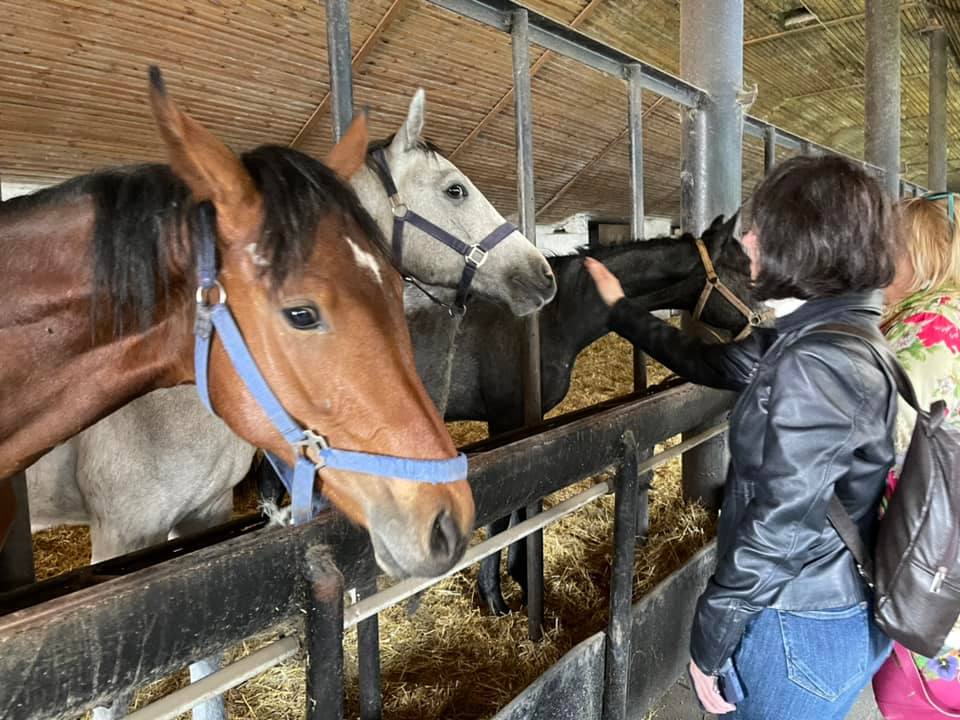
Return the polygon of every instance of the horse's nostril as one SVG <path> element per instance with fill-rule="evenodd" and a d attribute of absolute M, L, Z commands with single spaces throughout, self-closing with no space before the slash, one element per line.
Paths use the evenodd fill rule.
<path fill-rule="evenodd" d="M 436 517 L 432 529 L 430 541 L 430 550 L 433 557 L 438 560 L 448 561 L 459 548 L 460 535 L 455 523 L 447 511 L 443 510 Z"/>

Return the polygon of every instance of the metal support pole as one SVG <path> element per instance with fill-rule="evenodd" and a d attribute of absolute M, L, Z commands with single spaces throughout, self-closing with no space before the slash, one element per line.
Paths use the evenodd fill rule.
<path fill-rule="evenodd" d="M 306 634 L 308 657 L 306 697 L 308 720 L 342 720 L 344 711 L 343 680 L 344 676 L 342 639 L 343 631 L 343 578 L 331 559 L 327 547 L 319 545 L 307 549 L 304 557 L 307 594 Z"/>
<path fill-rule="evenodd" d="M 349 0 L 326 0 L 326 20 L 328 59 L 330 79 L 330 86 L 333 139 L 338 142 L 348 127 L 353 117 L 352 68 L 352 50 L 350 32 Z"/>
<path fill-rule="evenodd" d="M 743 83 L 743 0 L 727 0 L 721 3 L 707 3 L 696 0 L 682 0 L 680 24 L 680 72 L 684 79 L 704 89 L 708 95 L 699 108 L 683 111 L 682 123 L 681 222 L 684 231 L 699 235 L 718 214 L 731 215 L 739 208 L 741 200 L 743 110 L 737 99 Z M 709 500 L 716 498 L 723 481 L 722 470 L 728 462 L 725 442 L 711 442 L 684 455 L 682 481 L 685 497 Z"/>
<path fill-rule="evenodd" d="M 644 198 L 643 175 L 643 116 L 642 93 L 642 66 L 634 65 L 628 70 L 628 115 L 630 146 L 631 210 L 631 240 L 635 242 L 644 239 Z M 634 345 L 633 350 L 633 382 L 635 391 L 645 389 L 648 383 L 646 368 L 646 358 L 641 349 Z"/>
<path fill-rule="evenodd" d="M 633 433 L 628 430 L 623 434 L 622 445 L 623 457 L 616 487 L 613 562 L 609 617 L 606 631 L 603 705 L 602 720 L 624 720 L 627 716 L 627 698 L 631 650 L 632 619 L 631 608 L 640 480 L 638 474 L 638 448 Z"/>
<path fill-rule="evenodd" d="M 27 491 L 24 472 L 20 472 L 5 480 L 0 480 L 0 592 L 14 589 L 35 582 L 34 566 Z M 4 529 L 9 523 L 9 528 L 4 539 Z"/>
<path fill-rule="evenodd" d="M 897 196 L 900 169 L 900 127 L 901 113 L 900 68 L 901 44 L 900 0 L 866 0 L 865 99 L 865 160 L 885 170 L 884 184 L 891 196 Z"/>
<path fill-rule="evenodd" d="M 528 11 L 521 9 L 513 13 L 511 26 L 513 61 L 519 223 L 520 231 L 536 245 L 536 214 L 533 171 L 532 127 L 532 98 L 530 78 L 529 29 Z M 542 419 L 540 344 L 538 314 L 527 317 L 524 365 L 524 419 L 526 425 L 535 424 Z M 527 537 L 527 563 L 528 594 L 527 603 L 529 637 L 536 641 L 542 637 L 543 612 L 543 537 L 541 531 Z M 542 504 L 538 502 L 527 507 L 527 518 L 531 517 L 542 509 Z"/>
<path fill-rule="evenodd" d="M 768 174 L 776 165 L 777 135 L 776 127 L 772 126 L 767 126 L 764 130 L 764 175 Z"/>
<path fill-rule="evenodd" d="M 947 38 L 945 29 L 938 24 L 929 29 L 929 111 L 928 134 L 928 168 L 927 187 L 932 192 L 944 192 L 947 188 L 947 117 L 946 113 L 948 85 L 947 72 Z"/>
<path fill-rule="evenodd" d="M 380 720 L 383 714 L 382 701 L 379 632 L 379 616 L 375 614 L 369 618 L 358 623 L 358 663 L 360 706 L 360 720 Z M 377 593 L 376 581 L 374 581 L 360 590 L 358 599 L 371 596 Z M 375 568 L 371 577 L 377 577 Z"/>

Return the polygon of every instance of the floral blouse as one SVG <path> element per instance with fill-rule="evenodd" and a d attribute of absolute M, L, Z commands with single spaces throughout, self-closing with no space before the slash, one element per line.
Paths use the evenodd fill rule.
<path fill-rule="evenodd" d="M 922 292 L 906 298 L 888 315 L 883 324 L 884 334 L 909 376 L 921 407 L 928 407 L 936 400 L 943 399 L 947 406 L 947 421 L 960 429 L 960 291 L 942 291 L 936 292 Z M 933 659 L 913 653 L 914 660 L 926 679 L 960 682 L 960 618 L 947 639 L 947 646 Z M 901 398 L 898 409 L 896 445 L 897 462 L 889 475 L 887 498 L 895 486 L 916 418 L 916 413 Z"/>

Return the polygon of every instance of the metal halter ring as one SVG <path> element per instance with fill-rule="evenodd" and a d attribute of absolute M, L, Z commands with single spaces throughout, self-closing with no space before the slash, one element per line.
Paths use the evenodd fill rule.
<path fill-rule="evenodd" d="M 483 265 L 487 258 L 487 251 L 482 248 L 478 245 L 474 245 L 464 257 L 465 263 L 469 264 L 476 268 L 480 268 Z"/>
<path fill-rule="evenodd" d="M 405 218 L 408 213 L 408 207 L 400 200 L 399 195 L 391 195 L 389 198 L 392 214 L 397 218 Z"/>
<path fill-rule="evenodd" d="M 227 293 L 224 287 L 218 280 L 214 280 L 213 285 L 208 287 L 198 286 L 195 297 L 197 306 L 209 307 L 213 304 L 225 304 L 227 300 Z M 217 303 L 211 303 L 209 300 L 209 292 L 216 289 L 218 293 L 218 299 Z"/>

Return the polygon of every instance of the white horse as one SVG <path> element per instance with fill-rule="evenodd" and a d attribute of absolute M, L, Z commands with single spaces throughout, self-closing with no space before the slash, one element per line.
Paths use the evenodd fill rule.
<path fill-rule="evenodd" d="M 50 452 L 26 471 L 33 531 L 65 523 L 90 525 L 93 563 L 158 543 L 169 537 L 196 532 L 229 520 L 232 509 L 232 489 L 244 478 L 256 449 L 232 433 L 222 421 L 206 412 L 193 386 L 181 386 L 144 395 Z M 418 90 L 411 101 L 407 118 L 397 134 L 380 148 L 399 195 L 392 204 L 372 161 L 350 180 L 365 208 L 377 222 L 390 244 L 394 230 L 394 206 L 399 202 L 472 247 L 504 224 L 504 219 L 459 169 L 423 141 L 424 91 Z M 470 286 L 471 292 L 507 306 L 516 316 L 535 312 L 552 299 L 557 287 L 548 262 L 523 235 L 513 229 L 486 255 Z M 448 395 L 454 340 L 461 316 L 451 313 L 411 283 L 405 291 L 406 312 L 414 344 L 418 369 L 430 394 L 443 411 Z M 430 293 L 452 303 L 464 272 L 465 258 L 415 226 L 406 226 L 400 270 L 429 286 Z M 221 697 L 194 709 L 194 720 L 217 720 L 226 716 Z M 125 710 L 130 697 L 119 697 L 110 708 L 96 708 L 95 720 L 106 720 Z M 213 671 L 220 661 L 213 658 L 191 665 L 191 681 Z"/>

